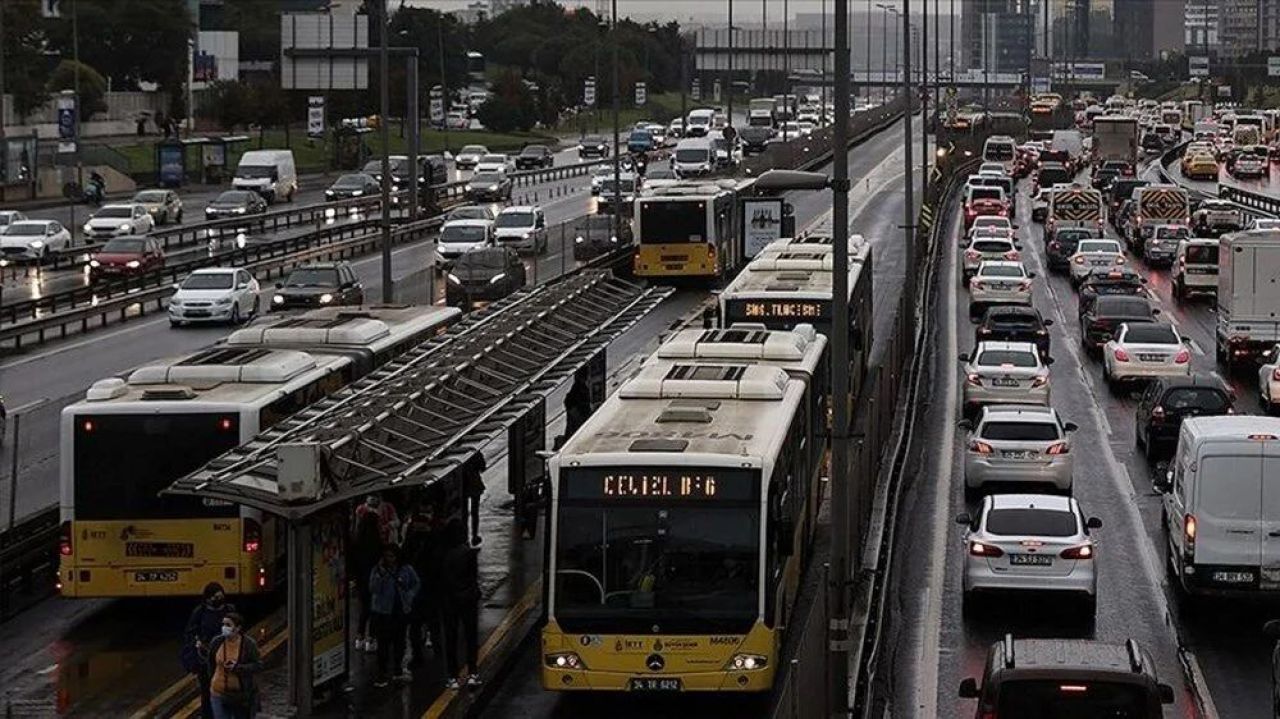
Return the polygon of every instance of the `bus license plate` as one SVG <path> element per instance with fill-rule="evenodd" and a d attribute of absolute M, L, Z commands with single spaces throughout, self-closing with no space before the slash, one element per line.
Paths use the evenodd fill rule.
<path fill-rule="evenodd" d="M 1253 579 L 1253 573 L 1245 571 L 1244 572 L 1234 571 L 1215 571 L 1212 576 L 1214 581 L 1223 583 L 1238 584 L 1245 584 L 1252 583 Z"/>
<path fill-rule="evenodd" d="M 682 690 L 682 681 L 678 678 L 653 678 L 643 677 L 630 679 L 630 690 L 644 692 L 676 692 Z"/>
<path fill-rule="evenodd" d="M 179 575 L 178 570 L 141 570 L 134 572 L 134 581 L 138 583 L 170 583 L 178 581 Z"/>

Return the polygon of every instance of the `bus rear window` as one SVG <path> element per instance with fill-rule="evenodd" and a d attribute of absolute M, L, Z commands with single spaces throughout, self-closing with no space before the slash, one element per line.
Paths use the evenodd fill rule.
<path fill-rule="evenodd" d="M 640 243 L 645 244 L 670 244 L 701 243 L 707 241 L 707 210 L 705 201 L 663 201 L 659 202 L 640 202 Z"/>
<path fill-rule="evenodd" d="M 77 520 L 130 520 L 238 516 L 236 505 L 218 503 L 211 507 L 197 497 L 158 497 L 159 492 L 212 459 L 239 445 L 240 419 L 233 413 L 211 413 L 207 414 L 135 415 L 78 415 L 75 419 L 73 452 L 75 515 Z"/>
<path fill-rule="evenodd" d="M 1001 719 L 1079 719 L 1083 717 L 1131 717 L 1135 719 L 1151 716 L 1150 698 L 1143 688 L 1135 684 L 1098 681 L 1067 680 L 1063 681 L 1042 679 L 1038 680 L 1018 680 L 1000 683 L 997 715 Z"/>

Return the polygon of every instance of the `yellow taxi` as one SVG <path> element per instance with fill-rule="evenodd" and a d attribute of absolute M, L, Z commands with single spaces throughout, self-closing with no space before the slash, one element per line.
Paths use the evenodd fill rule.
<path fill-rule="evenodd" d="M 1194 179 L 1216 180 L 1219 176 L 1219 165 L 1213 154 L 1199 153 L 1185 155 L 1182 161 L 1182 172 L 1184 176 Z"/>

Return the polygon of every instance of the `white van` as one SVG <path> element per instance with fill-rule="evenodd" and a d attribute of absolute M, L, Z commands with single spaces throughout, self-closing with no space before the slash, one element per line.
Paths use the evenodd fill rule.
<path fill-rule="evenodd" d="M 712 128 L 717 111 L 707 108 L 701 108 L 690 111 L 687 116 L 686 129 L 684 135 L 686 137 L 701 137 L 707 135 Z"/>
<path fill-rule="evenodd" d="M 685 138 L 678 143 L 672 157 L 672 167 L 679 178 L 693 177 L 710 174 L 714 168 L 713 148 L 711 140 L 705 137 Z"/>
<path fill-rule="evenodd" d="M 1280 594 L 1280 418 L 1230 415 L 1184 419 L 1174 457 L 1164 480 L 1157 486 L 1163 493 L 1164 532 L 1171 578 L 1176 578 L 1175 588 L 1184 593 L 1223 595 Z"/>
<path fill-rule="evenodd" d="M 1177 248 L 1171 272 L 1175 298 L 1186 300 L 1193 291 L 1216 295 L 1218 284 L 1219 248 L 1219 240 L 1210 238 L 1189 238 L 1181 241 Z"/>
<path fill-rule="evenodd" d="M 235 189 L 256 191 L 270 203 L 280 200 L 291 202 L 298 190 L 298 181 L 293 153 L 289 150 L 252 150 L 244 153 L 241 157 L 233 178 L 232 184 Z"/>
<path fill-rule="evenodd" d="M 985 140 L 982 158 L 984 162 L 999 163 L 1005 174 L 1012 176 L 1017 153 L 1016 144 L 1012 136 L 994 135 Z"/>

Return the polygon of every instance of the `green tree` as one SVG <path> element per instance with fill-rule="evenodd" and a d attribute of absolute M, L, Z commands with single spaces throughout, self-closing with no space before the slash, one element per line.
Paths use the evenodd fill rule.
<path fill-rule="evenodd" d="M 48 75 L 49 64 L 42 51 L 45 43 L 45 35 L 41 22 L 38 0 L 0 0 L 0 10 L 3 14 L 3 35 L 0 39 L 0 52 L 4 54 L 5 77 L 5 92 L 12 95 L 12 107 L 17 117 L 23 118 L 44 104 L 48 98 L 45 80 Z"/>
<path fill-rule="evenodd" d="M 110 78 L 112 87 L 117 90 L 137 89 L 142 82 L 156 83 L 162 91 L 177 93 L 185 82 L 188 59 L 188 41 L 192 25 L 186 3 L 179 0 L 75 0 L 79 31 L 79 57 L 82 62 L 99 70 L 104 77 Z M 69 18 L 69 3 L 64 3 L 64 18 L 43 21 L 49 40 L 49 49 L 59 53 L 65 60 L 73 57 L 72 23 Z"/>
<path fill-rule="evenodd" d="M 502 133 L 531 130 L 538 121 L 538 110 L 535 97 L 519 76 L 512 72 L 507 72 L 500 76 L 493 86 L 493 97 L 480 107 L 477 116 L 481 123 L 491 131 Z"/>
<path fill-rule="evenodd" d="M 108 109 L 105 101 L 106 81 L 102 75 L 93 68 L 84 63 L 79 63 L 79 115 L 82 122 L 90 120 L 94 114 L 104 112 Z M 47 88 L 50 93 L 56 93 L 65 90 L 74 90 L 76 83 L 76 72 L 77 64 L 71 60 L 62 60 L 50 76 Z"/>
<path fill-rule="evenodd" d="M 230 132 L 241 126 L 247 126 L 251 121 L 251 106 L 253 94 L 248 86 L 238 81 L 219 80 L 212 82 L 204 95 L 201 116 L 212 120 L 225 132 Z"/>

